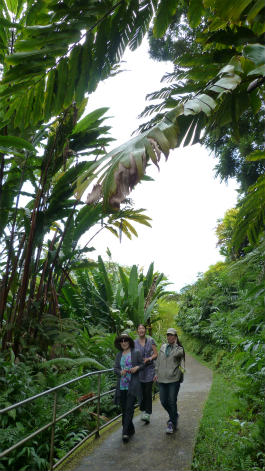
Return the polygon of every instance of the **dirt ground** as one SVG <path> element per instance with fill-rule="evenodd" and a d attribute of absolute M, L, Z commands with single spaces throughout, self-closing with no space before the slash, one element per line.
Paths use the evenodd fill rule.
<path fill-rule="evenodd" d="M 124 444 L 121 439 L 121 427 L 120 420 L 106 432 L 101 434 L 99 439 L 93 440 L 93 444 L 84 447 L 72 460 L 60 467 L 62 471 L 141 471 L 190 471 L 196 436 L 204 405 L 212 383 L 212 371 L 187 354 L 185 379 L 181 386 L 178 398 L 178 405 L 179 417 L 178 430 L 172 435 L 165 435 L 166 422 L 168 418 L 167 414 L 160 404 L 159 397 L 153 403 L 153 413 L 151 417 L 151 422 L 148 426 L 140 420 L 140 415 L 136 414 L 134 420 L 136 431 L 135 435 L 130 439 L 129 443 Z"/>

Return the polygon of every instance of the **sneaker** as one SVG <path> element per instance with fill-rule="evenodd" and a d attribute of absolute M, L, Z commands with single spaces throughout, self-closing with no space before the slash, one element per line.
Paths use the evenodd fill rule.
<path fill-rule="evenodd" d="M 129 441 L 129 435 L 125 434 L 123 434 L 122 437 L 123 442 L 126 443 Z"/>
<path fill-rule="evenodd" d="M 145 413 L 142 420 L 146 422 L 146 423 L 150 423 L 150 414 L 146 413 Z"/>
<path fill-rule="evenodd" d="M 166 433 L 169 434 L 173 434 L 174 431 L 173 424 L 171 421 L 168 421 L 167 426 Z"/>

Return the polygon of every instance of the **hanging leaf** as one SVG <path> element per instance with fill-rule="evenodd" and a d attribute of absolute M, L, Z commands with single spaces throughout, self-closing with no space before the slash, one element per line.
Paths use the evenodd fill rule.
<path fill-rule="evenodd" d="M 52 104 L 53 104 L 54 96 L 54 91 L 55 79 L 56 73 L 55 75 L 55 70 L 50 70 L 47 81 L 45 94 L 44 109 L 44 121 L 48 121 L 51 116 Z"/>
<path fill-rule="evenodd" d="M 79 58 L 82 50 L 80 45 L 77 45 L 71 52 L 68 63 L 68 75 L 67 73 L 68 79 L 67 86 L 65 90 L 65 98 L 64 100 L 65 106 L 70 106 L 74 99 L 74 96 L 76 84 L 78 79 L 79 71 Z"/>
<path fill-rule="evenodd" d="M 193 28 L 197 27 L 200 23 L 201 19 L 202 16 L 204 11 L 203 2 L 202 0 L 190 0 L 189 4 L 188 17 L 190 25 Z"/>
<path fill-rule="evenodd" d="M 175 0 L 160 0 L 160 1 L 157 12 L 154 22 L 153 33 L 156 38 L 160 38 L 166 31 L 175 13 L 177 8 L 177 4 Z"/>
<path fill-rule="evenodd" d="M 64 58 L 60 60 L 60 62 L 57 71 L 56 89 L 55 94 L 55 101 L 53 105 L 53 113 L 56 115 L 60 113 L 63 110 L 63 106 L 65 98 L 65 84 L 67 83 L 68 77 L 67 78 L 68 70 L 68 58 Z"/>
<path fill-rule="evenodd" d="M 89 78 L 91 66 L 91 46 L 90 37 L 88 34 L 86 40 L 82 47 L 79 64 L 79 72 L 75 96 L 77 104 L 81 103 L 84 97 L 84 95 L 88 88 Z"/>
<path fill-rule="evenodd" d="M 43 78 L 34 88 L 34 104 L 33 111 L 31 117 L 31 121 L 34 125 L 43 120 L 43 113 L 44 97 L 45 81 Z"/>

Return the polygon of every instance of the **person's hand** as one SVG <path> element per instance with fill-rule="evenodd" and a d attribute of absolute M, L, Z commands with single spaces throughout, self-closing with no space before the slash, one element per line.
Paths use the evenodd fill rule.
<path fill-rule="evenodd" d="M 121 376 L 125 376 L 127 372 L 127 370 L 123 369 L 125 370 L 121 370 Z"/>
<path fill-rule="evenodd" d="M 144 358 L 143 362 L 144 360 L 144 364 L 145 364 L 151 361 L 151 359 L 149 358 Z"/>
<path fill-rule="evenodd" d="M 134 366 L 136 367 L 132 367 L 130 370 L 130 373 L 134 374 L 135 373 L 139 370 L 139 366 Z"/>
<path fill-rule="evenodd" d="M 157 382 L 158 378 L 158 376 L 156 374 L 153 379 L 154 382 Z"/>

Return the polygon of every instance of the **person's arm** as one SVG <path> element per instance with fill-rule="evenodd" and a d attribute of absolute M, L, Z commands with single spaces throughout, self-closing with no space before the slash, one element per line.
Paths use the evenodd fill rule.
<path fill-rule="evenodd" d="M 121 376 L 121 370 L 120 359 L 120 355 L 119 353 L 116 355 L 114 367 L 114 371 L 117 376 Z"/>
<path fill-rule="evenodd" d="M 158 378 L 159 361 L 160 357 L 160 353 L 159 351 L 155 364 L 155 375 L 153 379 L 153 381 L 155 381 L 156 382 Z"/>
<path fill-rule="evenodd" d="M 181 347 L 177 344 L 175 344 L 174 348 L 173 355 L 175 359 L 179 359 L 183 357 L 184 356 L 184 352 L 183 347 Z"/>
<path fill-rule="evenodd" d="M 153 350 L 152 354 L 148 357 L 144 359 L 144 363 L 147 363 L 156 359 L 158 355 L 157 348 L 155 343 L 153 339 L 152 340 L 152 350 Z"/>
<path fill-rule="evenodd" d="M 155 344 L 153 344 L 152 347 L 153 353 L 150 358 L 150 360 L 154 360 L 156 359 L 158 355 L 157 348 Z"/>
<path fill-rule="evenodd" d="M 133 374 L 144 368 L 144 365 L 141 352 L 137 350 L 136 352 L 135 350 L 136 358 L 137 365 L 131 368 L 130 372 Z"/>

